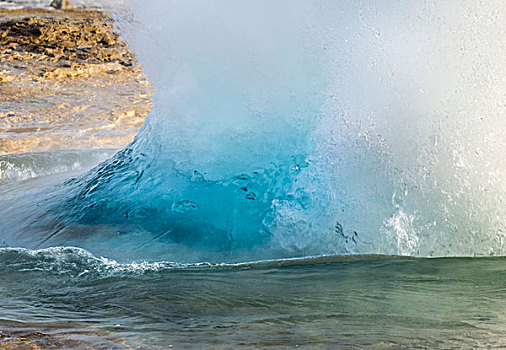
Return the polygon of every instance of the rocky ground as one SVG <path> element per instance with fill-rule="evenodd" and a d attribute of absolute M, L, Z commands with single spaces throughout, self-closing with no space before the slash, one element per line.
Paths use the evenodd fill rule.
<path fill-rule="evenodd" d="M 111 333 L 103 330 L 93 329 L 86 325 L 70 324 L 62 323 L 43 326 L 33 326 L 29 324 L 5 326 L 0 330 L 0 349 L 5 350 L 35 350 L 58 349 L 88 350 L 93 349 L 109 349 L 113 350 L 126 349 L 130 349 L 121 338 L 115 336 Z"/>
<path fill-rule="evenodd" d="M 118 148 L 130 142 L 141 126 L 151 107 L 151 87 L 127 46 L 114 31 L 112 21 L 99 11 L 82 10 L 58 11 L 24 9 L 20 10 L 0 10 L 0 154 L 19 153 L 63 149 Z"/>

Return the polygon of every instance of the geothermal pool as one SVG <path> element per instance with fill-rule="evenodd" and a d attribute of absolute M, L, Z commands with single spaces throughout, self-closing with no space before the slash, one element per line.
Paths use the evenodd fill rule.
<path fill-rule="evenodd" d="M 137 138 L 123 150 L 56 152 L 2 157 L 0 183 L 0 323 L 7 334 L 43 335 L 36 340 L 55 347 L 138 348 L 441 348 L 473 348 L 506 346 L 503 293 L 506 222 L 506 140 L 505 125 L 506 77 L 505 6 L 502 2 L 418 1 L 407 2 L 257 1 L 253 2 L 155 1 L 148 6 L 130 0 L 108 9 L 155 87 L 154 106 Z"/>

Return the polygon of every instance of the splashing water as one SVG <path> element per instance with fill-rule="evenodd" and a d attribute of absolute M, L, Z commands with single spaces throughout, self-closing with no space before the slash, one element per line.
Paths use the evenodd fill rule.
<path fill-rule="evenodd" d="M 156 90 L 153 109 L 132 145 L 83 176 L 68 181 L 57 192 L 41 196 L 34 221 L 9 236 L 15 241 L 37 232 L 34 247 L 74 244 L 98 252 L 115 252 L 116 256 L 138 259 L 166 258 L 182 261 L 262 259 L 327 254 L 384 254 L 421 256 L 504 255 L 506 227 L 506 135 L 505 131 L 506 63 L 506 4 L 502 2 L 420 1 L 399 2 L 267 1 L 153 1 L 148 5 L 128 0 L 129 13 L 116 16 L 122 33 L 137 54 Z"/>

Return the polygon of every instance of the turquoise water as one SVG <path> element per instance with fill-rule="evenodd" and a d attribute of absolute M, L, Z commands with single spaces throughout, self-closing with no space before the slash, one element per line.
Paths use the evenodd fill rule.
<path fill-rule="evenodd" d="M 210 2 L 196 1 L 155 1 L 149 6 L 127 1 L 124 7 L 111 9 L 117 27 L 131 46 L 156 89 L 153 108 L 135 141 L 88 172 L 77 173 L 37 187 L 29 185 L 0 198 L 0 213 L 11 219 L 0 223 L 2 246 L 36 249 L 57 246 L 77 246 L 120 261 L 221 262 L 236 262 L 324 255 L 399 255 L 423 257 L 498 256 L 506 255 L 506 167 L 504 109 L 506 47 L 503 38 L 506 15 L 506 4 L 414 1 L 397 6 L 378 0 L 365 4 L 359 2 L 307 1 Z"/>
<path fill-rule="evenodd" d="M 364 3 L 349 1 L 258 1 L 253 2 L 155 1 L 147 7 L 135 1 L 126 2 L 126 12 L 116 14 L 117 26 L 136 53 L 156 91 L 153 109 L 132 144 L 85 175 L 67 181 L 61 195 L 43 199 L 47 222 L 60 222 L 59 234 L 43 238 L 45 245 L 78 245 L 100 255 L 120 244 L 122 252 L 138 252 L 124 258 L 189 262 L 230 262 L 315 255 L 376 254 L 428 257 L 475 256 L 502 256 L 506 254 L 506 168 L 504 106 L 506 48 L 503 38 L 506 20 L 506 7 L 502 2 L 462 4 L 458 1 L 409 1 L 398 6 L 380 0 Z M 83 234 L 83 228 L 108 227 L 109 232 L 98 240 L 95 231 Z M 106 235 L 120 236 L 111 241 Z"/>
<path fill-rule="evenodd" d="M 41 257 L 28 259 L 21 254 L 1 252 L 0 257 L 0 272 L 2 279 L 0 290 L 0 329 L 15 329 L 22 334 L 38 331 L 45 335 L 34 340 L 47 343 L 72 339 L 81 341 L 81 347 L 103 348 L 206 349 L 260 348 L 347 349 L 448 349 L 501 348 L 506 346 L 505 260 L 501 258 L 420 259 L 359 257 L 338 259 L 334 262 L 310 263 L 279 267 L 274 265 L 255 268 L 188 268 L 182 269 L 162 268 L 156 271 L 127 270 L 117 267 L 98 273 L 75 257 L 59 270 L 41 266 Z"/>

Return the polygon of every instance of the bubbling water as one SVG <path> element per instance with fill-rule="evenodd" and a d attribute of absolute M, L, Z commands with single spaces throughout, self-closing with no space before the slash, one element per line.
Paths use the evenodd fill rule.
<path fill-rule="evenodd" d="M 127 0 L 129 12 L 116 16 L 121 31 L 136 53 L 156 91 L 153 110 L 132 145 L 81 178 L 68 182 L 66 200 L 54 209 L 59 220 L 69 225 L 112 227 L 122 235 L 129 236 L 129 230 L 146 233 L 158 241 L 229 254 L 257 249 L 265 256 L 297 256 L 313 254 L 392 254 L 422 256 L 504 255 L 506 226 L 506 113 L 506 40 L 506 3 L 501 1 L 479 2 L 443 1 L 340 1 L 153 1 L 148 4 Z M 135 247 L 135 237 L 127 243 Z"/>

